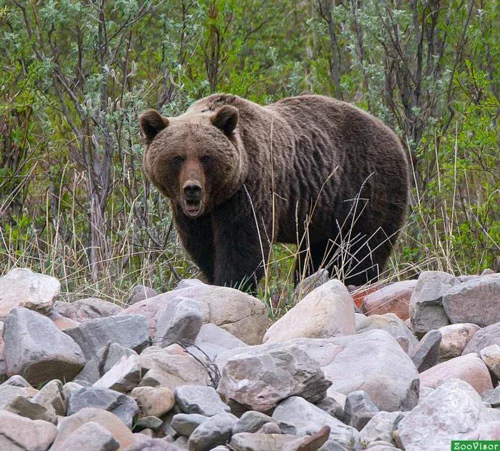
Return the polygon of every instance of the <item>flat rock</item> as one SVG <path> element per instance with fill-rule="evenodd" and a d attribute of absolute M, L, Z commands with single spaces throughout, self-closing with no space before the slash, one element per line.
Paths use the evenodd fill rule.
<path fill-rule="evenodd" d="M 500 277 L 487 276 L 475 279 L 462 283 L 447 290 L 443 297 L 443 306 L 447 315 L 452 323 L 465 323 L 472 322 L 482 327 L 494 324 L 500 322 Z"/>
<path fill-rule="evenodd" d="M 178 406 L 183 413 L 197 413 L 209 417 L 214 416 L 220 413 L 229 412 L 231 409 L 223 402 L 215 389 L 208 386 L 201 386 L 188 385 L 184 386 L 178 386 L 175 390 L 175 399 Z"/>
<path fill-rule="evenodd" d="M 76 341 L 82 349 L 86 358 L 90 359 L 103 347 L 111 343 L 116 343 L 139 352 L 149 345 L 149 330 L 147 319 L 142 315 L 119 315 L 114 316 L 89 320 L 75 328 L 63 331 Z"/>
<path fill-rule="evenodd" d="M 462 324 L 454 324 L 442 327 L 438 329 L 441 334 L 441 340 L 439 354 L 439 360 L 442 361 L 448 360 L 452 358 L 460 356 L 468 343 L 477 331 L 480 330 L 479 326 L 471 323 L 464 323 Z"/>
<path fill-rule="evenodd" d="M 500 345 L 494 344 L 483 348 L 480 352 L 480 356 L 483 361 L 486 365 L 490 371 L 490 372 L 494 374 L 497 379 L 500 379 Z"/>
<path fill-rule="evenodd" d="M 207 420 L 201 423 L 191 434 L 188 441 L 189 451 L 208 451 L 218 445 L 222 445 L 229 441 L 231 437 L 233 425 L 237 422 L 237 417 L 229 413 L 221 413 L 207 419 Z"/>
<path fill-rule="evenodd" d="M 119 314 L 123 309 L 119 306 L 111 302 L 100 299 L 98 298 L 91 297 L 71 302 L 65 302 L 59 301 L 55 303 L 54 307 L 57 312 L 63 316 L 78 322 L 79 323 L 85 322 L 92 319 L 101 318 L 112 316 Z"/>
<path fill-rule="evenodd" d="M 173 391 L 166 387 L 137 387 L 132 390 L 131 395 L 136 401 L 143 416 L 152 416 L 161 417 L 172 409 L 175 404 L 175 397 Z"/>
<path fill-rule="evenodd" d="M 322 338 L 343 335 L 355 334 L 354 307 L 354 302 L 346 287 L 339 280 L 331 280 L 311 292 L 270 327 L 264 336 L 264 342 L 275 343 L 283 342 L 291 339 L 304 337 L 309 338 Z"/>
<path fill-rule="evenodd" d="M 3 409 L 11 403 L 16 397 L 22 396 L 29 399 L 35 396 L 38 391 L 31 387 L 23 387 L 8 385 L 4 384 L 0 385 L 0 409 Z"/>
<path fill-rule="evenodd" d="M 195 343 L 196 345 L 200 345 L 204 343 L 209 343 L 217 346 L 224 349 L 233 349 L 246 346 L 246 344 L 241 340 L 217 325 L 210 323 L 206 323 L 208 324 L 203 324 L 197 336 Z"/>
<path fill-rule="evenodd" d="M 11 311 L 5 320 L 4 329 L 4 340 L 5 344 L 4 353 L 8 375 L 21 374 L 32 384 L 37 385 L 55 379 L 70 380 L 84 367 L 85 359 L 82 350 L 73 340 L 55 326 L 50 319 L 36 312 L 21 307 L 17 307 Z"/>
<path fill-rule="evenodd" d="M 468 383 L 480 394 L 485 391 L 493 388 L 491 378 L 487 367 L 483 361 L 475 354 L 468 354 L 468 355 L 457 357 L 437 365 L 421 373 L 420 378 L 422 386 L 436 388 L 445 382 L 454 379 L 459 379 Z"/>
<path fill-rule="evenodd" d="M 56 278 L 49 276 L 36 273 L 26 268 L 16 268 L 11 270 L 4 276 L 0 277 L 0 320 L 6 318 L 10 311 L 16 307 L 23 307 L 43 313 L 47 313 L 51 309 L 54 302 L 54 298 L 60 293 L 60 283 Z"/>
<path fill-rule="evenodd" d="M 178 343 L 184 346 L 188 346 L 193 344 L 203 324 L 206 306 L 206 304 L 196 300 L 179 296 L 175 298 L 162 310 L 158 316 L 153 343 L 158 346 L 165 347 L 174 343 Z"/>
<path fill-rule="evenodd" d="M 189 437 L 196 428 L 201 424 L 209 418 L 203 415 L 192 413 L 193 414 L 180 413 L 172 416 L 171 426 L 175 431 L 176 433 L 184 436 Z"/>
<path fill-rule="evenodd" d="M 464 349 L 462 354 L 465 355 L 471 353 L 480 353 L 481 350 L 491 345 L 496 344 L 500 344 L 500 322 L 491 325 L 483 328 L 477 331 L 469 341 Z"/>
<path fill-rule="evenodd" d="M 393 437 L 392 439 L 394 430 L 396 430 L 399 423 L 404 416 L 403 412 L 376 412 L 360 432 L 360 440 L 365 443 L 370 443 L 378 441 L 384 441 L 389 443 L 394 446 Z"/>
<path fill-rule="evenodd" d="M 410 300 L 410 317 L 413 329 L 416 334 L 420 336 L 428 332 L 429 330 L 438 329 L 449 324 L 449 320 L 445 312 L 443 305 L 443 296 L 448 289 L 460 283 L 455 277 L 447 273 L 436 271 L 425 271 L 420 274 L 415 288 Z"/>
<path fill-rule="evenodd" d="M 89 451 L 114 451 L 119 449 L 120 445 L 109 430 L 95 422 L 91 421 L 82 425 L 70 434 L 69 435 L 64 442 L 64 447 L 65 451 L 78 451 L 82 450 Z"/>
<path fill-rule="evenodd" d="M 407 451 L 427 450 L 432 451 L 440 451 L 450 448 L 450 440 L 462 440 L 479 427 L 500 420 L 500 412 L 494 409 L 486 408 L 477 392 L 466 382 L 454 379 L 446 382 L 431 393 L 400 421 L 398 428 L 398 439 L 402 447 Z"/>
<path fill-rule="evenodd" d="M 382 315 L 374 315 L 367 317 L 356 313 L 356 333 L 362 333 L 371 330 L 379 329 L 387 332 L 393 336 L 407 354 L 412 355 L 418 345 L 418 340 L 403 321 L 393 313 L 390 313 Z"/>
<path fill-rule="evenodd" d="M 330 429 L 329 439 L 337 442 L 348 449 L 352 449 L 359 441 L 359 434 L 357 430 L 343 423 L 307 401 L 303 397 L 293 396 L 281 402 L 274 411 L 272 417 L 275 421 L 279 422 L 284 433 L 298 435 L 298 436 L 316 434 L 323 426 L 328 426 Z"/>
<path fill-rule="evenodd" d="M 141 378 L 141 370 L 140 359 L 138 355 L 132 355 L 128 356 L 124 356 L 98 380 L 93 385 L 94 387 L 107 388 L 120 392 L 125 393 L 129 392 L 139 385 Z"/>
<path fill-rule="evenodd" d="M 330 430 L 329 426 L 324 426 L 317 432 L 308 436 L 300 437 L 289 443 L 284 446 L 282 451 L 315 451 L 321 448 L 329 439 Z"/>
<path fill-rule="evenodd" d="M 331 384 L 326 380 L 318 363 L 303 350 L 292 344 L 269 343 L 261 346 L 246 348 L 227 360 L 223 368 L 217 391 L 227 400 L 234 401 L 250 409 L 265 412 L 273 408 L 282 400 L 291 396 L 299 395 L 313 402 L 320 402 L 326 395 L 326 390 Z"/>
<path fill-rule="evenodd" d="M 413 352 L 412 359 L 419 372 L 425 371 L 438 363 L 441 338 L 441 333 L 437 330 L 432 330 L 423 336 Z"/>
<path fill-rule="evenodd" d="M 367 316 L 376 315 L 382 315 L 388 313 L 393 313 L 404 321 L 409 318 L 410 300 L 418 280 L 408 280 L 406 281 L 396 282 L 381 288 L 367 295 L 364 299 L 362 310 Z"/>
<path fill-rule="evenodd" d="M 141 366 L 144 370 L 149 370 L 143 378 L 140 385 L 165 386 L 173 390 L 178 386 L 185 385 L 208 385 L 211 373 L 209 368 L 203 365 L 190 355 L 183 355 L 171 354 L 162 348 L 156 347 L 149 347 L 140 354 Z M 158 383 L 153 383 L 155 379 Z"/>
<path fill-rule="evenodd" d="M 275 421 L 269 416 L 257 411 L 247 411 L 241 416 L 235 424 L 232 431 L 234 435 L 235 434 L 246 432 L 249 433 L 254 433 L 260 430 L 265 424 L 271 422 Z"/>
<path fill-rule="evenodd" d="M 85 408 L 70 416 L 63 418 L 59 423 L 57 436 L 51 448 L 51 451 L 67 451 L 66 440 L 70 439 L 72 433 L 76 431 L 85 424 L 91 422 L 96 423 L 110 432 L 114 438 L 120 445 L 118 449 L 122 450 L 135 443 L 134 436 L 127 426 L 114 414 L 105 410 L 94 408 Z"/>
<path fill-rule="evenodd" d="M 269 324 L 266 307 L 259 299 L 232 288 L 207 285 L 200 281 L 194 282 L 190 281 L 177 289 L 139 302 L 127 308 L 122 314 L 143 314 L 149 319 L 151 336 L 155 336 L 156 324 L 159 316 L 164 308 L 175 298 L 180 296 L 200 301 L 206 305 L 203 318 L 205 323 L 214 323 L 248 344 L 258 344 L 262 342 L 263 335 Z"/>
<path fill-rule="evenodd" d="M 108 389 L 89 387 L 84 387 L 71 393 L 67 400 L 67 415 L 70 416 L 86 408 L 97 408 L 112 412 L 129 428 L 132 426 L 134 418 L 137 414 L 139 409 L 134 399 L 121 393 Z"/>
<path fill-rule="evenodd" d="M 55 426 L 48 422 L 40 420 L 32 420 L 4 410 L 0 410 L 0 449 L 12 451 L 46 451 L 57 435 L 57 430 Z"/>
<path fill-rule="evenodd" d="M 43 420 L 55 424 L 56 422 L 56 417 L 55 413 L 51 408 L 50 410 L 44 406 L 33 401 L 25 396 L 20 395 L 11 400 L 4 408 L 4 409 L 21 416 L 29 418 L 33 420 Z"/>

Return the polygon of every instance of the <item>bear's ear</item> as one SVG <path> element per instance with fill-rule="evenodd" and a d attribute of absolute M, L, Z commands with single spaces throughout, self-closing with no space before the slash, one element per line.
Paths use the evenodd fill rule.
<path fill-rule="evenodd" d="M 223 105 L 211 118 L 212 124 L 224 132 L 225 135 L 229 136 L 233 132 L 236 127 L 238 120 L 239 116 L 238 109 L 233 106 L 229 105 Z"/>
<path fill-rule="evenodd" d="M 169 122 L 167 118 L 161 116 L 157 111 L 153 109 L 149 109 L 140 115 L 139 120 L 140 126 L 143 133 L 145 137 L 147 145 L 148 143 L 149 145 L 157 134 L 168 126 Z"/>

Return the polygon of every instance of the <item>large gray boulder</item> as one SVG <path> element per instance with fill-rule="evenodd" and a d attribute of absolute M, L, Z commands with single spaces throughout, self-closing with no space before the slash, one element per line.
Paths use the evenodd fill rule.
<path fill-rule="evenodd" d="M 36 312 L 21 307 L 17 307 L 11 311 L 5 320 L 3 335 L 4 339 L 4 355 L 8 375 L 21 374 L 33 385 L 45 383 L 53 379 L 70 380 L 82 369 L 85 363 L 85 357 L 79 345 L 63 332 L 58 329 L 50 319 Z"/>
<path fill-rule="evenodd" d="M 474 323 L 481 327 L 484 327 L 495 323 L 500 322 L 500 274 L 496 274 L 470 280 L 458 285 L 454 286 L 447 290 L 443 297 L 443 306 L 446 313 L 452 323 Z"/>
<path fill-rule="evenodd" d="M 271 410 L 282 400 L 294 395 L 298 395 L 313 402 L 320 402 L 326 395 L 326 391 L 330 384 L 326 379 L 317 362 L 309 356 L 307 352 L 292 344 L 272 344 L 245 348 L 227 360 L 223 368 L 217 391 L 227 400 L 232 400 L 250 409 L 265 412 Z"/>

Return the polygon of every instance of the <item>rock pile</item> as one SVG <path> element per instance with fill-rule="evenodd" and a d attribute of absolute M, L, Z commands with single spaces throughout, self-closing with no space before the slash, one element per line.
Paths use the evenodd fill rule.
<path fill-rule="evenodd" d="M 56 279 L 17 268 L 0 278 L 0 443 L 0 450 L 137 450 L 337 451 L 369 449 L 373 451 L 450 449 L 450 440 L 467 439 L 500 440 L 500 275 L 460 278 L 438 272 L 423 272 L 417 281 L 400 282 L 356 295 L 364 314 L 358 312 L 350 293 L 339 281 L 317 278 L 315 284 L 296 290 L 295 296 L 302 299 L 271 327 L 262 301 L 233 289 L 209 286 L 195 280 L 183 281 L 175 290 L 162 294 L 137 286 L 126 309 L 94 297 L 69 304 L 55 300 L 61 287 Z"/>

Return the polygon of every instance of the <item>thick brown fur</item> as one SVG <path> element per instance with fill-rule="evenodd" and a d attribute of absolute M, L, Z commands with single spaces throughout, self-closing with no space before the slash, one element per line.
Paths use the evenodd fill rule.
<path fill-rule="evenodd" d="M 396 135 L 379 120 L 352 105 L 325 97 L 311 95 L 288 98 L 264 107 L 236 96 L 216 94 L 195 102 L 182 116 L 165 119 L 152 109 L 142 114 L 140 121 L 147 145 L 144 157 L 145 172 L 160 191 L 171 199 L 175 223 L 183 244 L 210 282 L 214 284 L 255 288 L 264 271 L 263 261 L 268 255 L 271 242 L 299 243 L 300 256 L 296 265 L 296 276 L 312 273 L 320 267 L 334 267 L 342 272 L 345 284 L 359 285 L 376 278 L 386 263 L 406 215 L 408 196 L 408 169 L 404 152 Z"/>

